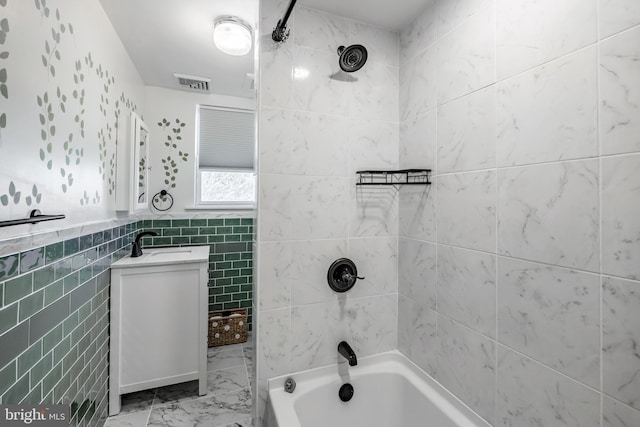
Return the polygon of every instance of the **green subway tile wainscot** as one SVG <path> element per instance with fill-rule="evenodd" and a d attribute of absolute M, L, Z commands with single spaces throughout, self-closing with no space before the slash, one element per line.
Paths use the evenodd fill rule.
<path fill-rule="evenodd" d="M 44 379 L 45 375 L 50 371 L 53 365 L 53 353 L 49 352 L 36 363 L 32 368 L 30 372 L 30 385 L 32 388 L 37 384 Z"/>
<path fill-rule="evenodd" d="M 241 254 L 239 253 L 228 253 L 224 255 L 224 260 L 227 261 L 235 261 L 240 260 Z"/>
<path fill-rule="evenodd" d="M 25 374 L 41 359 L 42 355 L 42 342 L 43 341 L 39 340 L 18 357 L 18 376 L 20 377 Z"/>
<path fill-rule="evenodd" d="M 54 273 L 54 269 L 53 265 L 48 265 L 45 267 L 34 271 L 33 276 L 34 284 L 33 282 L 34 290 L 39 290 L 43 288 L 54 281 L 55 276 Z"/>
<path fill-rule="evenodd" d="M 64 284 L 62 279 L 61 279 L 49 285 L 44 289 L 45 293 L 44 302 L 45 306 L 51 304 L 59 298 L 64 294 Z"/>
<path fill-rule="evenodd" d="M 19 321 L 23 321 L 30 317 L 38 311 L 42 309 L 44 304 L 44 290 L 41 290 L 19 301 Z"/>
<path fill-rule="evenodd" d="M 209 235 L 208 238 L 208 242 L 211 243 L 217 243 L 224 242 L 224 235 Z"/>
<path fill-rule="evenodd" d="M 0 335 L 4 334 L 7 331 L 17 325 L 18 321 L 18 303 L 0 309 Z"/>
<path fill-rule="evenodd" d="M 181 234 L 181 229 L 179 228 L 163 228 L 162 231 L 162 236 L 169 236 L 167 237 L 180 236 Z"/>
<path fill-rule="evenodd" d="M 25 273 L 33 270 L 44 265 L 45 261 L 44 254 L 45 256 L 45 248 L 41 247 L 33 250 L 22 252 L 20 255 L 20 272 Z"/>
<path fill-rule="evenodd" d="M 5 297 L 4 304 L 8 305 L 28 295 L 32 292 L 33 288 L 33 276 L 32 272 L 27 274 L 5 282 Z"/>
<path fill-rule="evenodd" d="M 224 227 L 217 227 L 216 230 L 216 234 L 220 235 L 221 234 L 232 234 L 233 230 L 233 228 L 232 227 L 228 227 L 222 226 Z"/>
<path fill-rule="evenodd" d="M 233 301 L 240 301 L 247 300 L 248 296 L 248 294 L 246 293 L 236 293 L 238 294 L 233 294 Z"/>
<path fill-rule="evenodd" d="M 53 350 L 55 346 L 59 344 L 63 337 L 63 325 L 61 324 L 54 328 L 43 337 L 43 353 L 48 353 Z"/>
<path fill-rule="evenodd" d="M 175 245 L 184 245 L 189 244 L 190 240 L 189 236 L 179 236 L 177 237 L 173 237 L 172 240 L 172 244 Z"/>
<path fill-rule="evenodd" d="M 212 235 L 216 234 L 216 228 L 214 227 L 202 227 L 198 229 L 199 234 L 202 235 Z"/>
<path fill-rule="evenodd" d="M 223 304 L 223 309 L 227 310 L 230 309 L 235 309 L 240 308 L 239 302 L 229 302 Z"/>
<path fill-rule="evenodd" d="M 30 392 L 29 381 L 29 375 L 27 374 L 18 379 L 18 381 L 11 386 L 6 392 L 3 396 L 3 404 L 16 404 L 22 401 L 26 395 Z"/>
<path fill-rule="evenodd" d="M 0 397 L 9 389 L 12 384 L 14 384 L 17 378 L 16 374 L 17 370 L 17 361 L 15 360 L 0 370 Z"/>
<path fill-rule="evenodd" d="M 38 404 L 41 402 L 42 398 L 42 386 L 41 384 L 37 384 L 36 386 L 31 388 L 31 390 L 23 400 L 22 403 L 25 404 Z"/>
<path fill-rule="evenodd" d="M 79 250 L 79 240 L 78 238 L 75 238 L 67 240 L 64 243 L 64 256 L 67 256 L 72 255 L 78 252 Z"/>
<path fill-rule="evenodd" d="M 49 264 L 59 260 L 64 256 L 64 242 L 59 242 L 45 246 L 45 260 L 46 264 Z"/>

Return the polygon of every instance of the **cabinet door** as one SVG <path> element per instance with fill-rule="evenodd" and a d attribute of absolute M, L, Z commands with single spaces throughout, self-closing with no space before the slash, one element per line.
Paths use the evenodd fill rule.
<path fill-rule="evenodd" d="M 146 209 L 148 205 L 148 187 L 149 169 L 148 165 L 149 161 L 149 146 L 150 142 L 149 135 L 149 130 L 146 124 L 133 112 L 132 122 L 134 123 L 132 139 L 134 143 L 133 163 L 132 167 L 133 197 L 131 203 L 135 211 Z"/>
<path fill-rule="evenodd" d="M 199 310 L 200 292 L 200 269 L 184 267 L 177 271 L 155 271 L 149 269 L 138 274 L 128 274 L 122 278 L 120 292 L 120 381 L 121 387 L 136 387 L 142 389 L 181 382 L 196 378 L 199 370 L 198 350 L 201 339 L 199 326 L 202 315 Z"/>
<path fill-rule="evenodd" d="M 134 212 L 148 209 L 149 197 L 148 193 L 149 171 L 149 154 L 150 138 L 149 129 L 142 119 L 135 113 L 131 113 L 126 127 L 124 123 L 118 123 L 119 131 L 117 145 L 117 158 L 116 207 L 118 211 Z"/>

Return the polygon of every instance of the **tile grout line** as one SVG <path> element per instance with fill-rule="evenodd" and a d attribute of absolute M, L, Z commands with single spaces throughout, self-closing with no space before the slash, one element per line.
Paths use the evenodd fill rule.
<path fill-rule="evenodd" d="M 598 424 L 602 427 L 604 422 L 604 365 L 603 358 L 604 354 L 603 347 L 603 299 L 604 295 L 603 288 L 603 250 L 602 227 L 602 193 L 603 189 L 602 160 L 602 143 L 600 123 L 600 108 L 602 96 L 601 92 L 600 75 L 601 49 L 602 42 L 601 37 L 600 21 L 601 17 L 600 2 L 596 2 L 596 7 L 596 106 L 596 121 L 595 125 L 598 151 L 598 223 L 599 277 L 598 288 L 599 292 L 598 307 L 599 323 L 598 334 L 599 350 L 598 348 L 599 370 L 598 374 L 599 412 Z"/>
<path fill-rule="evenodd" d="M 495 192 L 494 196 L 495 208 L 495 264 L 494 268 L 495 280 L 494 298 L 495 308 L 494 316 L 495 328 L 494 334 L 496 342 L 494 353 L 495 360 L 494 385 L 493 425 L 496 425 L 498 417 L 498 383 L 499 379 L 498 370 L 498 361 L 499 345 L 497 345 L 499 338 L 499 326 L 498 322 L 499 318 L 498 314 L 499 308 L 499 291 L 498 259 L 499 229 L 499 205 L 498 201 L 499 195 L 498 153 L 498 128 L 497 124 L 498 118 L 497 81 L 498 83 L 497 58 L 498 18 L 497 3 L 493 1 L 494 13 L 494 80 L 496 83 L 493 99 L 494 137 L 493 142 L 494 148 L 494 152 L 495 182 Z"/>

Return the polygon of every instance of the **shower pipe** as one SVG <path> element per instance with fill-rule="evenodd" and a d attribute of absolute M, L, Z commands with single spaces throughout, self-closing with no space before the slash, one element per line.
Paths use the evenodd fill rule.
<path fill-rule="evenodd" d="M 286 27 L 286 25 L 291 13 L 292 12 L 297 0 L 291 0 L 291 1 L 283 18 L 279 20 L 277 24 L 272 33 L 272 39 L 276 42 L 281 43 L 286 41 L 289 35 L 290 31 Z"/>

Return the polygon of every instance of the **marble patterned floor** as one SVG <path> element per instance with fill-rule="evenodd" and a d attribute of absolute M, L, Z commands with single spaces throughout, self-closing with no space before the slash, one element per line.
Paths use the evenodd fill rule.
<path fill-rule="evenodd" d="M 104 427 L 252 427 L 251 413 L 252 409 L 251 382 L 253 375 L 253 357 L 255 353 L 250 337 L 248 343 L 209 348 L 207 364 L 208 372 L 208 393 L 204 396 L 198 396 L 198 382 L 194 381 L 123 395 L 121 414 L 107 419 Z"/>

